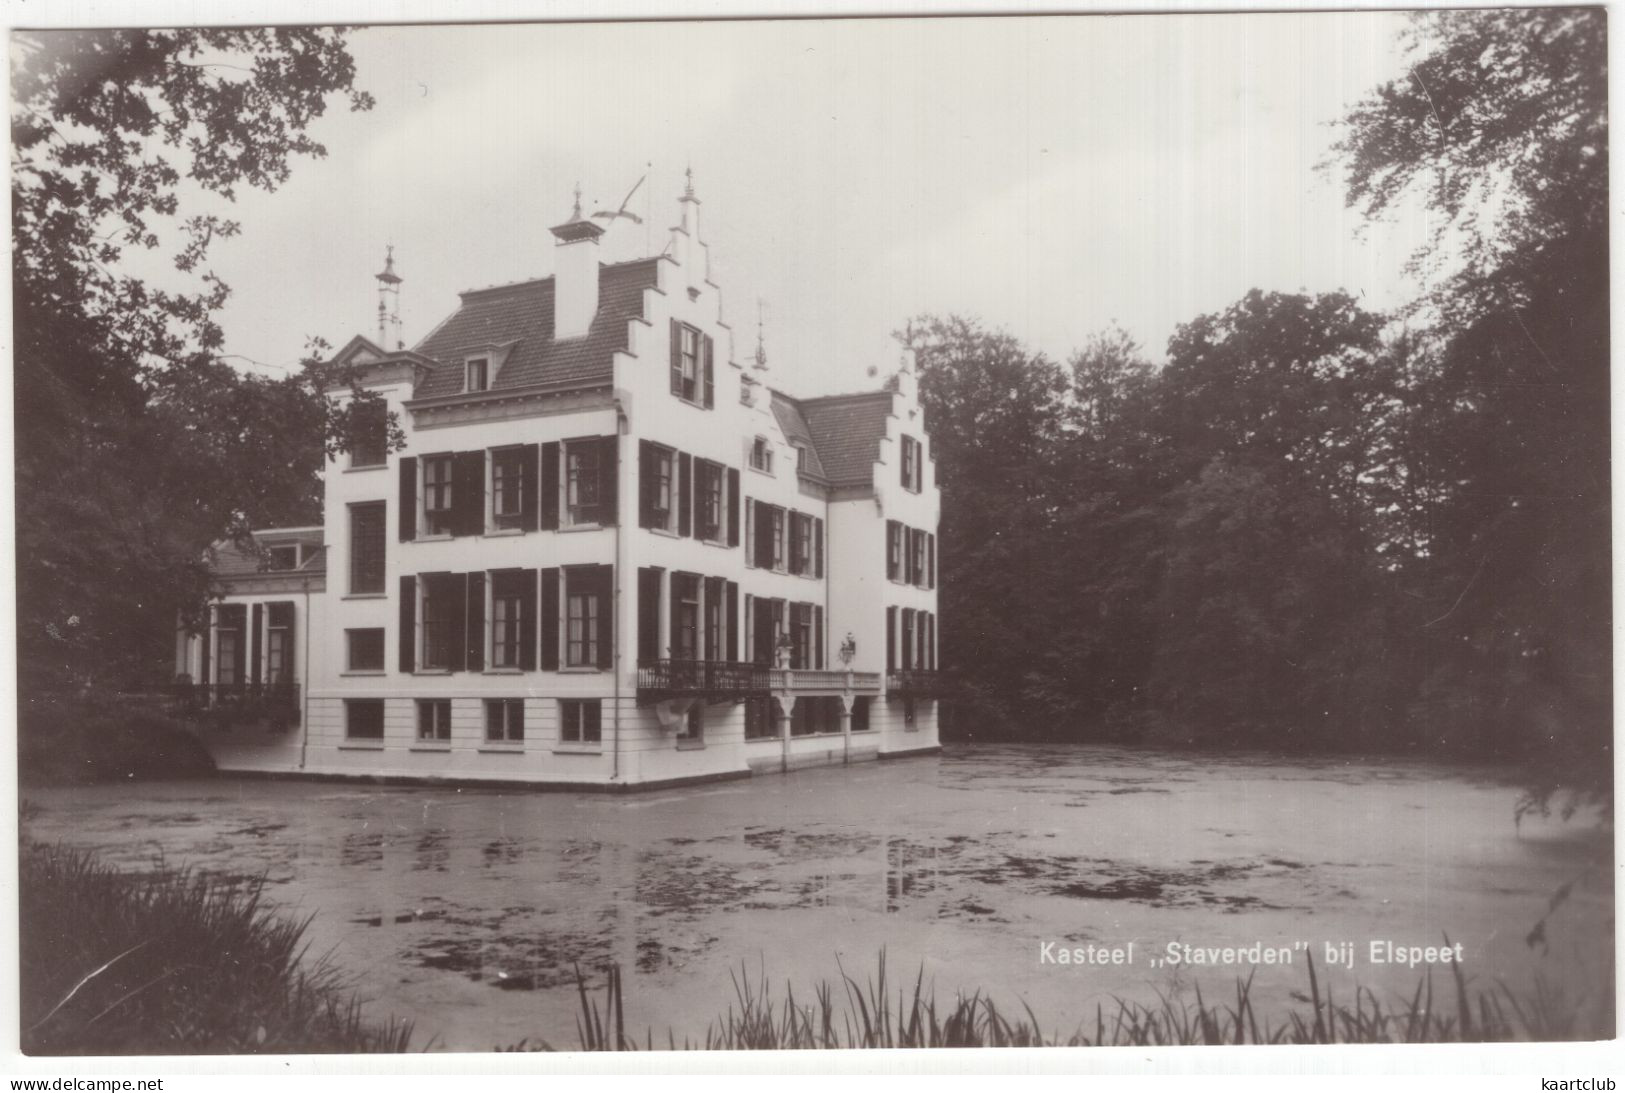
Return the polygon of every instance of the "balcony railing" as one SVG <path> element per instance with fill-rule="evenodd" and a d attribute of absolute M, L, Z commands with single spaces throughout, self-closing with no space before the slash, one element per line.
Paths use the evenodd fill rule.
<path fill-rule="evenodd" d="M 298 723 L 301 709 L 299 684 L 287 683 L 194 684 L 182 683 L 173 685 L 168 689 L 172 709 L 179 715 L 226 725 L 239 723 L 264 722 L 274 725 L 290 725 Z"/>
<path fill-rule="evenodd" d="M 637 678 L 637 689 L 640 700 L 651 701 L 676 697 L 743 698 L 753 694 L 766 694 L 768 689 L 766 676 L 763 671 L 750 664 L 714 661 L 663 659 L 639 662 Z"/>
<path fill-rule="evenodd" d="M 901 695 L 928 698 L 939 696 L 943 684 L 936 670 L 910 669 L 889 671 L 887 678 L 887 690 Z"/>
<path fill-rule="evenodd" d="M 664 659 L 641 662 L 638 669 L 637 688 L 640 701 L 651 701 L 680 697 L 739 698 L 778 693 L 820 691 L 834 693 L 850 690 L 879 694 L 881 673 L 861 671 L 772 668 L 746 663 Z"/>

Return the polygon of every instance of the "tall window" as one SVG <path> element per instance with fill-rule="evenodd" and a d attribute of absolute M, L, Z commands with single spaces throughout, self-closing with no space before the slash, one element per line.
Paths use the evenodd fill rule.
<path fill-rule="evenodd" d="M 678 327 L 679 345 L 676 370 L 673 376 L 673 394 L 690 402 L 698 401 L 699 392 L 700 350 L 700 332 L 686 325 Z"/>
<path fill-rule="evenodd" d="M 493 451 L 491 456 L 492 476 L 492 525 L 499 529 L 514 529 L 522 527 L 523 488 L 523 448 L 505 448 Z"/>
<path fill-rule="evenodd" d="M 704 540 L 715 541 L 722 537 L 723 508 L 723 469 L 722 465 L 699 459 L 696 463 L 698 483 L 698 537 Z"/>
<path fill-rule="evenodd" d="M 573 667 L 592 667 L 597 665 L 600 636 L 599 596 L 593 591 L 570 590 L 567 603 L 567 624 L 566 665 Z"/>
<path fill-rule="evenodd" d="M 382 671 L 384 667 L 385 631 L 381 628 L 347 629 L 347 662 L 349 671 Z"/>
<path fill-rule="evenodd" d="M 242 637 L 241 631 L 234 626 L 220 625 L 216 631 L 217 664 L 216 673 L 216 683 L 223 686 L 234 686 L 242 683 L 238 668 L 241 658 L 240 652 Z M 230 616 L 222 614 L 222 622 L 229 620 Z"/>
<path fill-rule="evenodd" d="M 347 739 L 376 740 L 381 741 L 384 737 L 384 701 L 380 699 L 349 699 L 345 701 L 346 725 L 346 735 Z"/>
<path fill-rule="evenodd" d="M 446 454 L 426 457 L 422 459 L 423 477 L 423 500 L 424 526 L 427 534 L 436 535 L 452 534 L 453 524 L 452 496 L 453 456 Z"/>
<path fill-rule="evenodd" d="M 444 670 L 451 668 L 453 655 L 453 629 L 455 613 L 464 609 L 461 598 L 451 595 L 451 583 L 425 579 L 420 582 L 423 588 L 422 619 L 422 651 L 420 667 L 427 670 Z"/>
<path fill-rule="evenodd" d="M 522 589 L 517 574 L 499 572 L 491 576 L 491 664 L 494 669 L 509 669 L 520 667 L 522 593 Z"/>
<path fill-rule="evenodd" d="M 758 435 L 754 440 L 751 450 L 750 464 L 753 469 L 772 474 L 772 449 L 767 439 Z"/>
<path fill-rule="evenodd" d="M 420 741 L 449 742 L 451 735 L 451 703 L 449 699 L 419 699 L 417 703 L 418 725 L 417 737 Z"/>
<path fill-rule="evenodd" d="M 722 623 L 723 615 L 720 588 L 714 585 L 708 591 L 704 606 L 704 658 L 709 661 L 720 660 L 722 655 Z"/>
<path fill-rule="evenodd" d="M 488 389 L 488 381 L 489 361 L 485 357 L 467 361 L 467 392 L 482 392 Z"/>
<path fill-rule="evenodd" d="M 287 603 L 274 603 L 267 606 L 266 656 L 266 683 L 274 687 L 291 683 L 293 679 L 293 667 L 291 662 L 293 626 L 293 606 Z"/>
<path fill-rule="evenodd" d="M 387 410 L 383 402 L 369 403 L 357 408 L 352 424 L 354 434 L 350 439 L 350 465 L 354 468 L 378 466 L 384 465 L 387 460 Z"/>
<path fill-rule="evenodd" d="M 573 525 L 601 523 L 603 494 L 601 479 L 601 445 L 597 439 L 567 442 L 565 446 L 566 474 L 566 500 L 569 523 Z"/>
<path fill-rule="evenodd" d="M 813 550 L 813 521 L 810 516 L 800 513 L 791 513 L 791 530 L 792 538 L 789 570 L 794 574 L 804 574 L 810 570 Z"/>
<path fill-rule="evenodd" d="M 895 521 L 887 521 L 887 578 L 894 581 L 902 581 L 903 539 L 903 526 Z"/>
<path fill-rule="evenodd" d="M 680 660 L 699 660 L 699 576 L 678 573 L 672 575 L 672 658 Z"/>
<path fill-rule="evenodd" d="M 785 513 L 783 509 L 775 507 L 771 510 L 770 521 L 772 560 L 771 568 L 782 571 L 786 568 L 785 547 Z"/>
<path fill-rule="evenodd" d="M 355 594 L 371 594 L 385 592 L 385 502 L 369 502 L 350 505 L 350 593 Z"/>
<path fill-rule="evenodd" d="M 487 699 L 485 703 L 486 723 L 486 738 L 488 742 L 518 743 L 524 741 L 524 699 Z"/>
<path fill-rule="evenodd" d="M 601 700 L 560 700 L 560 738 L 564 743 L 601 743 Z"/>
<path fill-rule="evenodd" d="M 926 533 L 914 529 L 911 533 L 913 561 L 912 583 L 918 586 L 924 586 L 926 579 Z"/>
<path fill-rule="evenodd" d="M 650 480 L 647 485 L 650 511 L 656 523 L 663 528 L 670 528 L 673 520 L 673 503 L 674 453 L 669 449 L 655 447 L 652 452 Z"/>

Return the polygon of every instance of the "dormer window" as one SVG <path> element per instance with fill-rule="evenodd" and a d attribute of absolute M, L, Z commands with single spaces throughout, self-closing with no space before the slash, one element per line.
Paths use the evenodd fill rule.
<path fill-rule="evenodd" d="M 800 444 L 793 445 L 796 457 L 796 469 L 798 473 L 807 471 L 807 450 L 805 446 Z"/>
<path fill-rule="evenodd" d="M 489 358 L 482 357 L 468 360 L 466 364 L 466 391 L 470 393 L 482 392 L 489 389 Z"/>
<path fill-rule="evenodd" d="M 772 447 L 765 437 L 757 436 L 752 445 L 750 455 L 750 466 L 754 469 L 769 474 L 773 474 L 772 463 Z"/>
<path fill-rule="evenodd" d="M 300 561 L 298 544 L 287 544 L 268 547 L 269 562 L 271 570 L 293 570 L 298 568 Z"/>

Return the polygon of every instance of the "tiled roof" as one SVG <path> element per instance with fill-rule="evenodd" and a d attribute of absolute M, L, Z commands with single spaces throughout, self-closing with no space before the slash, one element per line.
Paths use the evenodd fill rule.
<path fill-rule="evenodd" d="M 222 578 L 254 576 L 270 573 L 286 573 L 293 572 L 317 574 L 325 572 L 325 549 L 322 529 L 302 529 L 292 533 L 275 529 L 252 533 L 264 545 L 283 545 L 298 542 L 304 544 L 305 562 L 296 571 L 266 569 L 257 555 L 240 548 L 228 539 L 214 544 L 214 557 L 209 569 L 213 576 Z"/>
<path fill-rule="evenodd" d="M 774 391 L 774 407 L 777 414 L 781 400 L 798 410 L 826 480 L 833 485 L 870 484 L 873 477 L 872 465 L 879 456 L 879 443 L 886 433 L 886 423 L 892 412 L 893 396 L 884 390 L 793 401 Z"/>
<path fill-rule="evenodd" d="M 554 284 L 553 277 L 461 293 L 460 308 L 414 349 L 438 364 L 417 386 L 413 397 L 422 398 L 455 394 L 462 390 L 464 357 L 493 345 L 516 343 L 490 385 L 494 391 L 538 385 L 575 384 L 587 386 L 612 382 L 612 354 L 627 348 L 627 321 L 642 317 L 642 290 L 655 286 L 657 257 L 601 267 L 599 308 L 586 336 L 554 342 Z"/>
<path fill-rule="evenodd" d="M 797 442 L 807 450 L 807 458 L 801 473 L 813 478 L 825 479 L 825 472 L 816 445 L 799 406 L 795 401 L 777 391 L 771 391 L 771 405 L 781 430 L 789 441 Z"/>

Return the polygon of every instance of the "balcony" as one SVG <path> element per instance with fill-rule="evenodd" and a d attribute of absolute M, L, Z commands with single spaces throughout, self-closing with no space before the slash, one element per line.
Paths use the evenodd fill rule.
<path fill-rule="evenodd" d="M 838 670 L 771 668 L 748 663 L 664 659 L 641 662 L 638 669 L 637 688 L 639 702 L 645 704 L 669 699 L 701 697 L 714 700 L 742 699 L 754 696 L 796 694 L 803 695 L 857 693 L 879 695 L 881 673 Z"/>
<path fill-rule="evenodd" d="M 268 723 L 274 727 L 284 727 L 299 723 L 301 709 L 299 684 L 287 683 L 190 684 L 177 682 L 168 689 L 171 710 L 178 716 L 212 723 L 221 727 L 245 723 Z"/>
<path fill-rule="evenodd" d="M 932 698 L 938 697 L 942 689 L 942 680 L 936 670 L 912 669 L 889 671 L 887 678 L 887 690 L 905 697 Z"/>
<path fill-rule="evenodd" d="M 765 671 L 749 664 L 716 661 L 662 659 L 640 662 L 637 672 L 637 691 L 640 704 L 675 698 L 742 699 L 751 695 L 769 693 Z"/>

